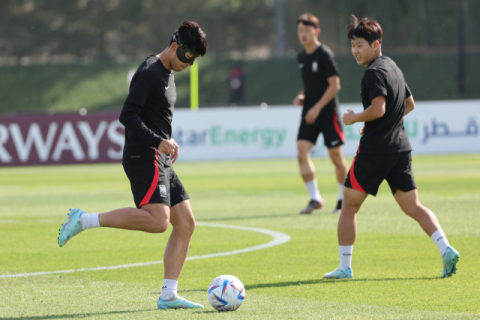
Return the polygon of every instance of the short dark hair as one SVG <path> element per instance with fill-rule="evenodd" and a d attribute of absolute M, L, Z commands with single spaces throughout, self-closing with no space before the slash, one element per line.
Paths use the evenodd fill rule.
<path fill-rule="evenodd" d="M 197 23 L 193 21 L 185 21 L 179 28 L 179 29 L 174 32 L 174 35 L 178 34 L 178 36 L 180 39 L 181 43 L 185 45 L 190 48 L 195 48 L 197 53 L 204 57 L 207 50 L 207 42 L 206 35 Z M 172 37 L 170 44 L 174 41 Z"/>
<path fill-rule="evenodd" d="M 319 28 L 319 21 L 317 17 L 312 14 L 308 13 L 303 13 L 305 14 L 300 15 L 297 20 L 297 27 L 299 23 L 303 23 L 305 25 L 314 26 L 312 27 Z"/>
<path fill-rule="evenodd" d="M 378 40 L 381 45 L 383 37 L 383 32 L 382 28 L 378 22 L 372 19 L 368 18 L 364 18 L 359 21 L 357 17 L 352 14 L 352 21 L 347 27 L 347 33 L 348 39 L 353 40 L 353 38 L 364 38 L 371 45 L 374 41 Z"/>

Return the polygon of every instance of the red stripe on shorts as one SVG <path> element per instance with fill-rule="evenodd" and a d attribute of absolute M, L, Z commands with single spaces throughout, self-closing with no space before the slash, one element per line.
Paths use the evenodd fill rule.
<path fill-rule="evenodd" d="M 336 131 L 342 142 L 346 141 L 345 140 L 344 134 L 341 129 L 338 123 L 338 117 L 336 112 L 334 110 L 334 127 Z"/>
<path fill-rule="evenodd" d="M 157 186 L 159 177 L 159 173 L 158 162 L 157 163 L 158 158 L 158 154 L 156 154 L 156 160 L 154 160 L 154 164 L 155 168 L 154 177 L 151 185 L 147 193 L 139 205 L 139 207 L 141 207 L 146 204 L 148 204 Z"/>
<path fill-rule="evenodd" d="M 359 154 L 360 144 L 357 153 L 357 154 L 353 160 L 352 165 L 350 171 L 350 181 L 353 189 L 366 193 L 362 187 L 361 187 L 356 178 L 354 172 L 354 166 L 356 158 L 356 156 Z"/>

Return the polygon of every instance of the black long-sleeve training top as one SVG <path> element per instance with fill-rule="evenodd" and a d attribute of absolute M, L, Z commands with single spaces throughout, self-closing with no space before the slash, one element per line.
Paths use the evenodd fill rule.
<path fill-rule="evenodd" d="M 176 90 L 173 72 L 166 69 L 156 55 L 150 55 L 140 65 L 133 77 L 130 86 L 129 93 L 124 104 L 119 120 L 125 127 L 125 143 L 122 164 L 141 161 L 150 161 L 156 158 L 163 162 L 169 161 L 169 156 L 160 153 L 158 148 L 163 139 L 171 139 L 172 131 L 171 123 L 172 123 L 174 105 L 176 101 Z"/>

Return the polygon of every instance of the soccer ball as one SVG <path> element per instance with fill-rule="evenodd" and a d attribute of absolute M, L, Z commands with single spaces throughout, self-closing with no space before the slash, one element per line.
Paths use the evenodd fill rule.
<path fill-rule="evenodd" d="M 213 308 L 219 311 L 233 311 L 237 309 L 241 306 L 245 299 L 245 291 L 244 286 L 241 281 L 237 278 L 233 276 L 229 275 L 221 275 L 213 280 L 210 285 L 207 292 L 209 301 Z"/>

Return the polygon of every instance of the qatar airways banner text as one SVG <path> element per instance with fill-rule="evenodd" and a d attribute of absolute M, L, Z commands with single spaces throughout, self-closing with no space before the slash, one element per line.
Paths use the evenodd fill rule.
<path fill-rule="evenodd" d="M 124 128 L 118 120 L 119 112 L 103 113 L 82 116 L 78 114 L 11 116 L 7 117 L 0 117 L 0 166 L 12 165 L 66 164 L 79 163 L 111 162 L 121 160 L 123 151 L 124 139 Z"/>

